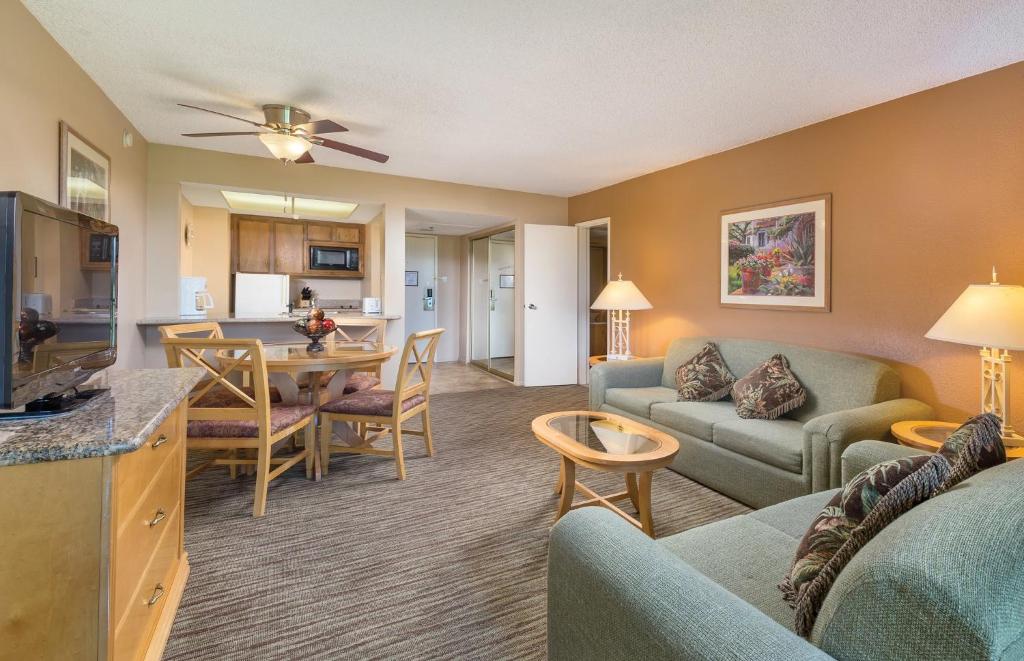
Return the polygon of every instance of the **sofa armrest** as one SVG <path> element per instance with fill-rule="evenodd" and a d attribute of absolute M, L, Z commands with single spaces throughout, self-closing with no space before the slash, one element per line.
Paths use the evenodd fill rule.
<path fill-rule="evenodd" d="M 828 659 L 832 658 L 688 565 L 616 515 L 596 506 L 570 512 L 552 529 L 548 560 L 548 660 L 557 661 L 585 659 L 589 661 L 719 659 Z"/>
<path fill-rule="evenodd" d="M 626 360 L 608 361 L 599 363 L 590 369 L 590 404 L 591 410 L 597 411 L 605 401 L 605 393 L 608 388 L 650 387 L 661 385 L 664 362 L 664 357 Z"/>
<path fill-rule="evenodd" d="M 804 426 L 804 459 L 810 463 L 812 493 L 841 486 L 841 455 L 850 444 L 863 440 L 878 440 L 891 438 L 890 427 L 895 422 L 912 419 L 929 419 L 934 415 L 931 407 L 917 400 L 904 398 L 891 400 L 867 406 L 831 413 L 809 420 Z"/>
<path fill-rule="evenodd" d="M 852 444 L 841 454 L 841 480 L 844 485 L 852 478 L 868 468 L 884 461 L 929 454 L 926 451 L 893 443 L 874 440 L 864 440 Z"/>

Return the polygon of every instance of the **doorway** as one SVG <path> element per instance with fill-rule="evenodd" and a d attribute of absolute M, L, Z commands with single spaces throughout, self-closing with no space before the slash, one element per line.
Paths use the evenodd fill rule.
<path fill-rule="evenodd" d="M 608 353 L 609 333 L 609 312 L 600 310 L 591 310 L 590 307 L 610 280 L 611 248 L 611 230 L 609 217 L 577 224 L 580 229 L 579 244 L 580 311 L 579 328 L 579 384 L 588 384 L 590 359 L 597 356 L 603 356 Z"/>
<path fill-rule="evenodd" d="M 437 328 L 437 236 L 407 234 L 405 238 L 405 333 L 410 334 Z"/>
<path fill-rule="evenodd" d="M 511 381 L 515 373 L 515 289 L 517 285 L 515 270 L 515 231 L 511 229 L 473 239 L 470 243 L 470 363 Z"/>

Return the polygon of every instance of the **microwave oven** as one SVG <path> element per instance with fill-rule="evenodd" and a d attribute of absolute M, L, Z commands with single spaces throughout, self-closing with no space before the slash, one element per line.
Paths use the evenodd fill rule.
<path fill-rule="evenodd" d="M 360 272 L 360 251 L 358 247 L 325 245 L 312 244 L 308 246 L 308 268 L 312 271 L 343 271 Z"/>

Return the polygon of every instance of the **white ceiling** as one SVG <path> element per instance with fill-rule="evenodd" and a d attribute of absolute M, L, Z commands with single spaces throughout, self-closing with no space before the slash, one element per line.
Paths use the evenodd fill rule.
<path fill-rule="evenodd" d="M 454 235 L 459 236 L 509 224 L 514 221 L 510 218 L 490 215 L 465 213 L 439 210 L 417 209 L 408 208 L 406 212 L 406 233 L 423 233 L 441 235 Z"/>
<path fill-rule="evenodd" d="M 295 10 L 272 0 L 178 0 L 174 2 L 124 2 L 120 0 L 25 0 L 26 5 L 150 141 L 271 157 L 255 137 L 188 139 L 181 132 L 244 130 L 245 124 L 174 106 L 181 101 L 260 120 L 260 104 L 288 102 L 348 126 L 351 132 L 331 137 L 392 155 L 384 165 L 314 147 L 317 162 L 334 166 L 560 195 L 579 193 L 1024 59 L 1024 3 L 1019 0 L 716 0 L 439 0 L 431 3 L 396 0 L 306 0 Z"/>

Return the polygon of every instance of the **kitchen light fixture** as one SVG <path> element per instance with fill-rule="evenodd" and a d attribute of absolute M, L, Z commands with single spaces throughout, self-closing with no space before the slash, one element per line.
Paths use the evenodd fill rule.
<path fill-rule="evenodd" d="M 983 412 L 996 414 L 1003 421 L 1003 432 L 1005 444 L 1018 446 L 1024 444 L 1024 438 L 1015 433 L 1010 424 L 1009 413 L 1010 400 L 1009 377 L 1010 350 L 1024 350 L 1024 287 L 1017 285 L 1000 285 L 994 267 L 991 284 L 984 285 L 969 285 L 925 335 L 927 338 L 979 347 L 982 363 L 981 406 Z"/>
<path fill-rule="evenodd" d="M 630 347 L 630 311 L 650 309 L 653 307 L 632 281 L 623 280 L 621 272 L 616 280 L 608 283 L 592 305 L 590 309 L 611 311 L 611 345 L 607 360 L 627 360 L 632 358 Z"/>
<path fill-rule="evenodd" d="M 275 157 L 284 162 L 288 162 L 295 161 L 308 151 L 312 145 L 305 138 L 295 135 L 284 133 L 261 133 L 258 137 L 259 139 Z"/>
<path fill-rule="evenodd" d="M 279 215 L 289 215 L 294 219 L 305 218 L 329 220 L 344 220 L 349 218 L 357 208 L 359 204 L 340 201 L 238 191 L 222 190 L 221 192 L 229 208 L 234 211 Z"/>
<path fill-rule="evenodd" d="M 323 217 L 339 219 L 346 219 L 351 215 L 358 205 L 353 203 L 321 199 L 315 199 L 294 197 L 293 202 L 293 213 L 304 216 Z"/>
<path fill-rule="evenodd" d="M 272 214 L 279 214 L 286 213 L 290 203 L 290 197 L 278 195 L 221 190 L 221 192 L 230 209 L 237 211 L 258 212 Z"/>

